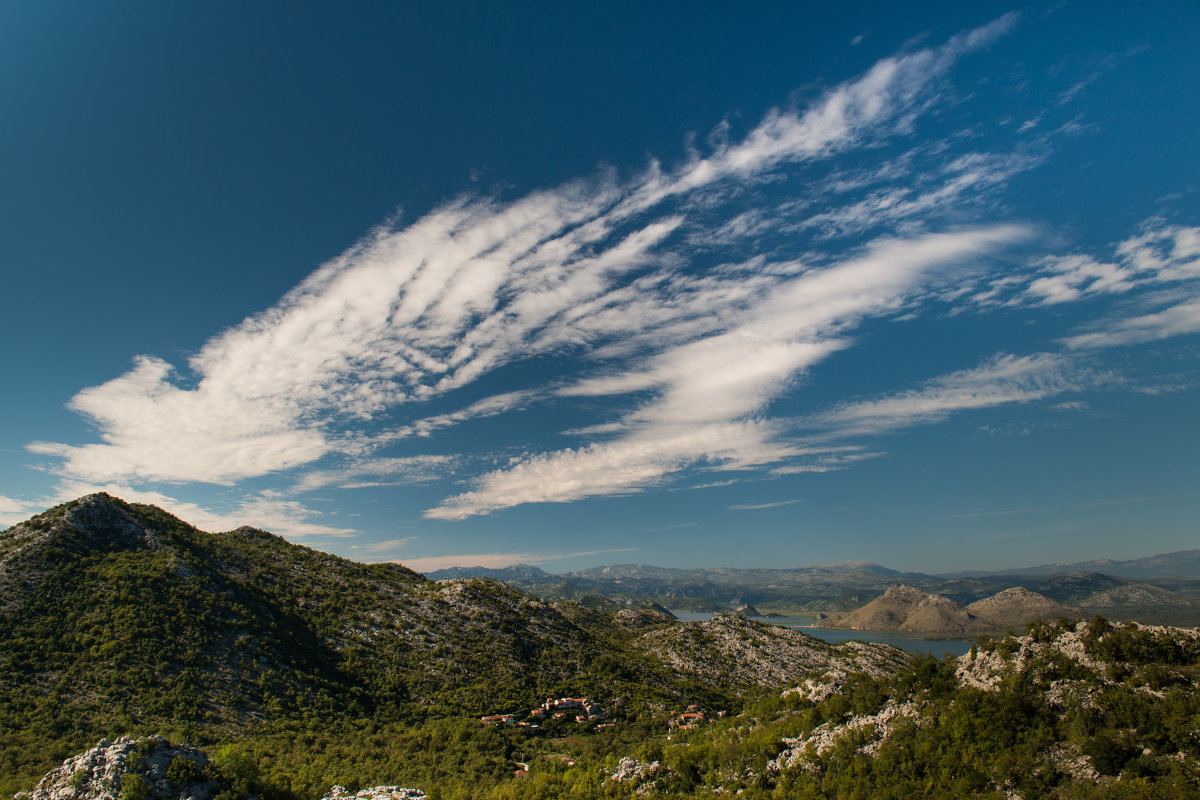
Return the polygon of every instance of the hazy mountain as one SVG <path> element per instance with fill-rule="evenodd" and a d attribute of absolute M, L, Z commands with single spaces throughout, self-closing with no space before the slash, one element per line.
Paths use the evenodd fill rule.
<path fill-rule="evenodd" d="M 514 582 L 535 585 L 554 585 L 562 582 L 562 577 L 551 574 L 534 565 L 519 564 L 513 566 L 498 568 L 486 568 L 481 566 L 465 567 L 452 567 L 428 572 L 424 575 L 431 580 L 460 579 L 478 577 L 507 582 Z"/>
<path fill-rule="evenodd" d="M 1200 579 L 1200 549 L 1153 555 L 1137 559 L 1123 560 L 1104 559 L 1075 562 L 1065 562 L 1006 570 L 998 572 L 974 571 L 954 573 L 955 577 L 995 575 L 1048 575 L 1068 573 L 1099 573 L 1127 578 L 1158 578 L 1175 577 Z"/>
<path fill-rule="evenodd" d="M 926 593 L 941 595 L 964 607 L 1014 587 L 1037 593 L 1079 613 L 1111 615 L 1116 618 L 1150 623 L 1200 625 L 1200 579 L 1180 578 L 1147 579 L 1140 583 L 1166 590 L 1161 606 L 1152 602 L 1153 592 L 1128 592 L 1129 602 L 1121 602 L 1121 593 L 1106 595 L 1094 605 L 1085 601 L 1091 595 L 1138 582 L 1092 571 L 1066 573 L 1038 572 L 1039 568 L 1009 573 L 974 573 L 949 576 L 898 572 L 867 561 L 773 569 L 705 568 L 689 569 L 627 564 L 605 566 L 554 575 L 525 566 L 496 570 L 481 568 L 452 568 L 431 575 L 488 576 L 551 601 L 573 600 L 598 609 L 607 608 L 606 602 L 631 608 L 653 602 L 678 611 L 727 612 L 749 604 L 768 612 L 849 612 L 857 609 L 899 582 Z M 1165 562 L 1178 553 L 1138 560 L 1147 563 Z M 948 619 L 941 622 L 948 629 L 955 626 Z"/>

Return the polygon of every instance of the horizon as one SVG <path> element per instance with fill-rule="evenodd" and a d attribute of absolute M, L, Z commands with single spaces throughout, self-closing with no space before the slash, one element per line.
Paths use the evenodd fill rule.
<path fill-rule="evenodd" d="M 253 526 L 355 561 L 452 566 L 530 563 L 556 575 L 628 558 L 679 567 L 868 562 L 932 574 L 1180 553 L 1196 540 L 1200 506 L 1200 178 L 1195 149 L 1200 64 L 1192 56 L 1200 9 L 1182 1 L 1141 16 L 1116 3 L 933 4 L 914 10 L 871 1 L 821 11 L 780 4 L 735 18 L 715 2 L 677 10 L 621 4 L 598 10 L 541 6 L 513 14 L 479 3 L 355 12 L 302 2 L 284 19 L 266 9 L 145 7 L 130 0 L 101 10 L 73 3 L 13 4 L 0 13 L 0 55 L 12 125 L 0 137 L 10 157 L 0 244 L 8 292 L 0 422 L 0 528 L 90 491 L 157 505 L 203 530 Z"/>
<path fill-rule="evenodd" d="M 558 572 L 547 570 L 535 564 L 520 562 L 491 567 L 475 564 L 453 564 L 420 570 L 409 563 L 394 560 L 380 561 L 360 561 L 350 557 L 346 559 L 361 564 L 394 563 L 426 576 L 435 572 L 454 570 L 479 570 L 502 571 L 508 569 L 525 568 L 536 569 L 547 575 L 556 576 L 601 569 L 609 569 L 626 567 L 684 571 L 794 571 L 807 569 L 860 566 L 881 568 L 901 576 L 912 575 L 931 577 L 985 576 L 990 575 L 1003 576 L 1009 573 L 1039 568 L 1076 567 L 1107 562 L 1120 563 L 1141 561 L 1169 556 L 1200 554 L 1200 549 L 1194 549 L 1154 553 L 1127 559 L 1100 558 L 1018 566 L 991 570 L 965 568 L 938 572 L 915 570 L 898 570 L 877 562 L 860 560 L 836 562 L 803 563 L 785 567 L 708 565 L 685 567 L 639 562 L 610 562 Z M 197 528 L 201 533 L 210 535 L 235 532 L 238 528 L 225 531 L 210 531 Z M 287 540 L 284 536 L 272 531 L 263 530 L 268 534 Z M 1068 573 L 1045 573 L 1050 574 L 1081 574 L 1078 570 Z M 453 556 L 437 558 L 439 562 Z M 186 524 L 191 524 L 187 519 L 180 519 Z M 122 502 L 127 502 L 120 498 L 112 498 Z M 75 499 L 83 500 L 88 496 Z"/>

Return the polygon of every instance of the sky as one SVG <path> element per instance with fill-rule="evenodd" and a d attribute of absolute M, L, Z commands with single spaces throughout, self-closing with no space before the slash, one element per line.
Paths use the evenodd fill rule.
<path fill-rule="evenodd" d="M 1148 14 L 1118 2 L 758 4 L 733 16 L 727 3 L 163 4 L 12 0 L 0 6 L 0 247 L 5 319 L 0 341 L 0 526 L 93 491 L 158 505 L 207 531 L 259 526 L 300 544 L 361 561 L 399 561 L 417 569 L 532 563 L 554 573 L 603 564 L 776 567 L 858 560 L 929 572 L 1142 556 L 1200 546 L 1200 107 L 1200 5 L 1166 0 Z"/>

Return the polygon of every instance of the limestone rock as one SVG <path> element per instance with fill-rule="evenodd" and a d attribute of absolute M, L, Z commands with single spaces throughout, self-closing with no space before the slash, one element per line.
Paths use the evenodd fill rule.
<path fill-rule="evenodd" d="M 65 760 L 61 766 L 47 774 L 28 795 L 28 800 L 118 800 L 124 788 L 132 781 L 144 782 L 150 800 L 210 800 L 222 787 L 206 771 L 210 761 L 202 751 L 185 744 L 173 747 L 164 737 L 152 737 L 140 741 L 129 737 L 121 737 L 114 740 L 103 739 L 93 748 Z M 191 780 L 180 780 L 181 775 L 188 776 Z"/>

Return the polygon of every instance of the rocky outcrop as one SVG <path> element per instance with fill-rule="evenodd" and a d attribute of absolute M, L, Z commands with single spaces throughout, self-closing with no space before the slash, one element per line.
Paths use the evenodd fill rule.
<path fill-rule="evenodd" d="M 633 609 L 622 609 L 614 615 L 614 621 L 617 625 L 631 629 L 651 628 L 671 624 L 677 621 L 676 617 L 668 611 L 648 607 Z"/>
<path fill-rule="evenodd" d="M 819 757 L 835 747 L 846 737 L 856 732 L 863 734 L 866 741 L 857 748 L 857 752 L 870 756 L 877 752 L 882 742 L 886 741 L 901 721 L 918 717 L 921 711 L 920 705 L 909 701 L 888 700 L 879 711 L 873 714 L 854 715 L 842 721 L 825 723 L 813 729 L 807 736 L 782 739 L 783 750 L 766 765 L 767 774 L 776 775 L 786 770 L 811 768 Z"/>
<path fill-rule="evenodd" d="M 639 783 L 649 780 L 656 776 L 662 768 L 658 760 L 644 764 L 632 758 L 622 757 L 618 763 L 614 771 L 607 776 L 609 780 L 619 782 L 628 782 L 635 781 Z"/>
<path fill-rule="evenodd" d="M 173 747 L 163 736 L 139 740 L 122 736 L 115 740 L 103 739 L 93 748 L 65 760 L 60 767 L 47 774 L 30 793 L 23 795 L 28 800 L 116 800 L 122 796 L 142 800 L 210 800 L 222 787 L 208 772 L 209 759 L 202 751 L 185 744 Z"/>

